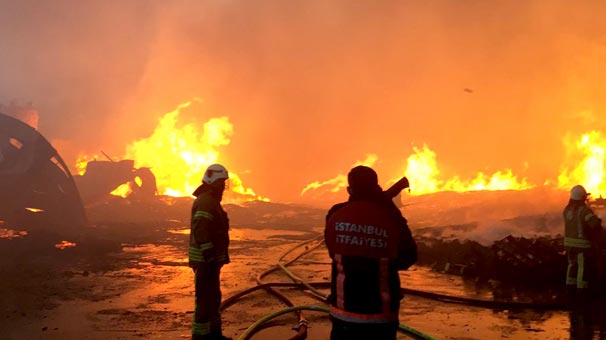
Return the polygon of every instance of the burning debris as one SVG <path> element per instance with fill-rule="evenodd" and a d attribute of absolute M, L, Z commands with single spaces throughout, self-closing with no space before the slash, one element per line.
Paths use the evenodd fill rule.
<path fill-rule="evenodd" d="M 149 168 L 134 168 L 134 160 L 112 161 L 99 161 L 95 160 L 87 163 L 85 171 L 83 175 L 73 176 L 85 204 L 87 205 L 102 201 L 107 200 L 110 194 L 126 197 L 132 200 L 138 200 L 143 201 L 153 199 L 157 192 L 156 182 L 156 178 Z"/>
<path fill-rule="evenodd" d="M 80 175 L 75 177 L 82 196 L 87 205 L 107 200 L 110 193 L 116 196 L 127 197 L 132 201 L 147 201 L 155 195 L 163 198 L 167 196 L 178 197 L 191 197 L 191 193 L 199 186 L 201 177 L 207 166 L 218 162 L 220 158 L 220 148 L 229 144 L 234 129 L 227 116 L 208 119 L 204 124 L 200 124 L 199 118 L 202 113 L 199 98 L 179 105 L 174 110 L 163 115 L 152 133 L 147 137 L 134 141 L 127 146 L 122 161 L 116 162 L 104 153 L 109 161 L 98 161 L 99 155 L 80 154 L 76 166 Z M 229 175 L 229 190 L 225 192 L 224 202 L 235 203 L 259 200 L 269 202 L 269 198 L 256 194 L 252 188 L 246 187 L 238 174 L 232 171 Z"/>
<path fill-rule="evenodd" d="M 64 250 L 68 248 L 72 248 L 76 246 L 76 243 L 74 242 L 66 241 L 64 240 L 59 243 L 55 245 L 55 249 L 56 248 L 60 250 Z"/>
<path fill-rule="evenodd" d="M 32 127 L 17 119 L 0 113 L 0 217 L 9 228 L 71 228 L 86 225 L 86 215 L 78 191 L 68 168 L 58 153 L 44 137 Z"/>
<path fill-rule="evenodd" d="M 19 238 L 23 237 L 27 235 L 27 231 L 18 231 L 12 230 L 5 228 L 0 228 L 0 239 L 12 239 Z"/>

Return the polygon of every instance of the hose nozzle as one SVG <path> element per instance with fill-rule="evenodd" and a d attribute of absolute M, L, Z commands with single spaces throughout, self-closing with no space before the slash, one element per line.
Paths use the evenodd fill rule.
<path fill-rule="evenodd" d="M 389 198 L 393 198 L 397 196 L 402 190 L 406 188 L 410 188 L 409 182 L 407 178 L 407 177 L 404 176 L 390 187 L 386 190 L 385 189 L 384 194 Z"/>

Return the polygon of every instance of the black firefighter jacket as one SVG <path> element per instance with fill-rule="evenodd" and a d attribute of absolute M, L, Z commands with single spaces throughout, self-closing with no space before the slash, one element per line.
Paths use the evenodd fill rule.
<path fill-rule="evenodd" d="M 189 266 L 195 268 L 205 263 L 210 263 L 222 265 L 229 263 L 228 249 L 229 243 L 229 221 L 226 213 L 221 206 L 220 201 L 220 196 L 213 192 L 212 189 L 203 185 L 194 193 L 198 195 L 192 206 L 191 217 L 191 226 L 189 250 Z"/>
<path fill-rule="evenodd" d="M 350 200 L 332 207 L 326 217 L 325 240 L 332 262 L 331 293 L 329 299 L 331 316 L 342 321 L 358 323 L 388 323 L 397 322 L 401 297 L 398 270 L 405 270 L 417 261 L 417 248 L 406 220 L 392 201 L 381 196 L 373 199 Z"/>

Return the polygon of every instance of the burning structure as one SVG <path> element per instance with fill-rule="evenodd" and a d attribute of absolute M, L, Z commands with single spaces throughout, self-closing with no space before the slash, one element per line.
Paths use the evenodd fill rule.
<path fill-rule="evenodd" d="M 86 222 L 86 217 L 81 199 L 72 176 L 67 166 L 58 153 L 52 146 L 38 131 L 19 120 L 4 114 L 0 114 L 0 217 L 9 227 L 29 227 L 34 228 L 42 226 L 59 228 L 83 226 Z"/>
<path fill-rule="evenodd" d="M 153 198 L 157 194 L 156 178 L 149 168 L 134 168 L 134 160 L 111 161 L 101 161 L 95 160 L 87 163 L 85 172 L 81 175 L 74 176 L 75 181 L 80 191 L 85 204 L 91 204 L 103 199 L 112 193 L 121 196 L 133 199 L 146 200 Z"/>

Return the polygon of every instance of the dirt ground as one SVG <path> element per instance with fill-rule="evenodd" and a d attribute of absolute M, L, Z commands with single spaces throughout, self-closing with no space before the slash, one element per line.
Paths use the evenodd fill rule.
<path fill-rule="evenodd" d="M 146 222 L 98 221 L 77 234 L 67 235 L 40 230 L 28 232 L 26 236 L 8 237 L 9 231 L 4 230 L 5 237 L 0 239 L 0 290 L 4 292 L 0 307 L 0 340 L 29 339 L 189 339 L 193 307 L 193 273 L 187 265 L 188 218 L 182 215 Z M 402 302 L 400 322 L 439 339 L 467 340 L 474 339 L 591 339 L 604 324 L 604 320 L 562 311 L 494 310 L 440 302 L 409 295 Z M 282 255 L 302 242 L 321 234 L 319 222 L 313 227 L 291 226 L 267 222 L 268 215 L 261 215 L 247 226 L 235 219 L 231 232 L 230 256 L 232 263 L 224 267 L 221 280 L 224 299 L 255 285 L 257 276 L 277 263 Z M 436 273 L 425 267 L 414 266 L 411 270 L 401 273 L 403 287 L 468 297 L 491 298 L 494 292 L 465 281 L 460 277 Z M 237 340 L 257 319 L 286 307 L 264 291 L 258 291 L 241 299 L 222 312 L 225 334 Z M 329 277 L 328 258 L 324 247 L 320 247 L 288 267 L 298 276 L 309 282 L 327 281 Z M 287 339 L 296 333 L 292 329 L 298 321 L 291 312 L 272 320 L 269 326 L 254 335 L 251 339 Z M 308 339 L 327 339 L 330 325 L 324 312 L 304 311 L 309 323 Z M 297 289 L 280 288 L 297 305 L 319 305 L 317 300 Z M 277 272 L 267 276 L 264 282 L 292 282 L 284 274 Z M 63 241 L 76 242 L 75 246 L 59 249 L 55 245 Z"/>

